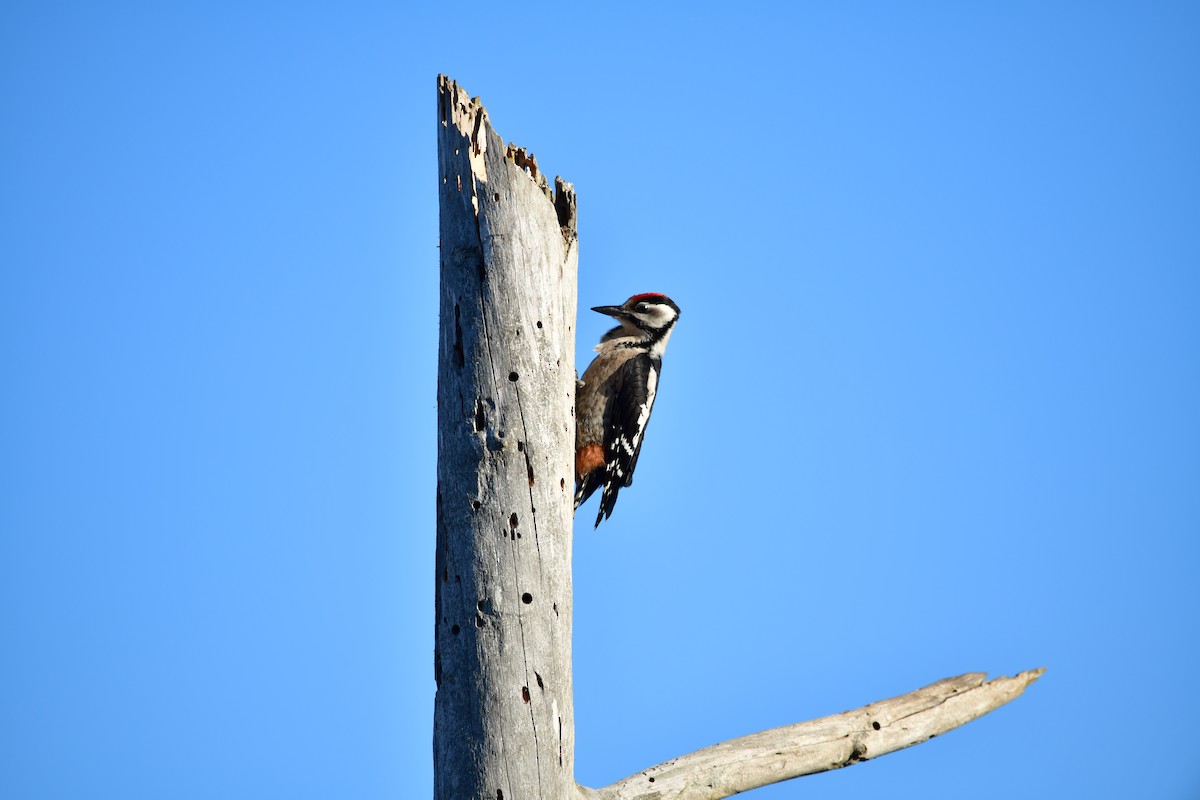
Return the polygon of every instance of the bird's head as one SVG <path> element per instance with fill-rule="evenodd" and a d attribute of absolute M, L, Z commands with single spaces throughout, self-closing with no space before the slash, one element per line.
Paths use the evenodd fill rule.
<path fill-rule="evenodd" d="M 603 306 L 593 307 L 593 311 L 613 317 L 619 321 L 620 325 L 607 332 L 601 339 L 601 343 L 620 338 L 632 338 L 639 342 L 644 342 L 656 345 L 656 349 L 661 352 L 680 313 L 679 307 L 667 296 L 659 293 L 635 294 L 620 306 Z"/>

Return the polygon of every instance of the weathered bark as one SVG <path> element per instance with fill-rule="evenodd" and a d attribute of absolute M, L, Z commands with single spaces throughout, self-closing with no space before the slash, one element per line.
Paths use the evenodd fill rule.
<path fill-rule="evenodd" d="M 741 737 L 690 753 L 644 770 L 587 795 L 594 800 L 717 800 L 771 783 L 848 766 L 925 741 L 975 719 L 1019 696 L 1045 670 L 1039 669 L 985 682 L 981 672 L 944 680 L 902 696 L 877 702 L 856 710 Z"/>
<path fill-rule="evenodd" d="M 730 740 L 649 768 L 598 791 L 578 786 L 574 779 L 574 734 L 571 653 L 571 571 L 577 245 L 574 188 L 558 179 L 553 193 L 525 150 L 503 145 L 480 102 L 440 75 L 438 132 L 441 263 L 438 422 L 434 750 L 435 800 L 715 800 L 769 783 L 845 766 L 924 741 L 976 718 L 1018 696 L 1043 670 L 985 682 L 982 673 L 960 676 L 858 710 Z"/>
<path fill-rule="evenodd" d="M 575 388 L 574 352 L 577 270 L 574 191 L 560 180 L 553 195 L 531 156 L 504 145 L 490 126 L 485 109 L 447 78 L 439 77 L 439 158 L 441 255 L 435 665 L 435 797 L 439 800 L 566 798 L 578 792 L 573 776 L 574 736 L 571 655 L 571 590 L 573 405 Z"/>

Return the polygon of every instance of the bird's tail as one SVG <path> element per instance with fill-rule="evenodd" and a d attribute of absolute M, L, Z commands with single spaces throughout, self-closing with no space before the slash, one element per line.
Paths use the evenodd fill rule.
<path fill-rule="evenodd" d="M 603 470 L 594 470 L 577 480 L 574 498 L 574 507 L 576 511 L 597 489 L 604 485 L 604 474 Z"/>

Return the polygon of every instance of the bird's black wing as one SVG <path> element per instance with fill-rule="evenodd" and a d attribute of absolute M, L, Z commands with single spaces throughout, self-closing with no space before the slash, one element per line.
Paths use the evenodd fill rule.
<path fill-rule="evenodd" d="M 630 486 L 654 402 L 661 365 L 661 360 L 644 353 L 630 359 L 619 369 L 614 382 L 615 390 L 607 417 L 609 422 L 604 434 L 605 456 L 606 461 L 603 491 L 596 525 L 611 515 L 620 488 Z"/>

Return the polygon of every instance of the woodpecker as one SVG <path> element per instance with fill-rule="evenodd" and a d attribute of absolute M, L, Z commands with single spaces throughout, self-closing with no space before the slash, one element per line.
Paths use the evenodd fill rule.
<path fill-rule="evenodd" d="M 603 335 L 595 349 L 598 353 L 580 379 L 576 394 L 576 487 L 574 503 L 576 509 L 598 489 L 603 488 L 595 526 L 611 515 L 620 489 L 630 486 L 656 395 L 662 356 L 680 312 L 679 307 L 667 296 L 655 292 L 633 295 L 621 306 L 598 306 L 591 310 L 616 318 L 620 324 Z"/>

